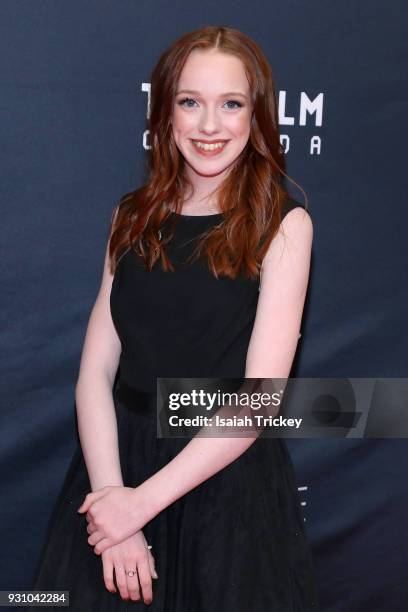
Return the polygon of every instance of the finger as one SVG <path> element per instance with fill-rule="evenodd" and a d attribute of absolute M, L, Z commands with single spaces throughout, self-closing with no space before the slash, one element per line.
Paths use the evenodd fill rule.
<path fill-rule="evenodd" d="M 108 591 L 112 593 L 116 593 L 116 588 L 114 582 L 113 575 L 113 571 L 114 567 L 113 562 L 110 556 L 106 555 L 102 557 L 103 565 L 103 576 L 105 585 Z"/>
<path fill-rule="evenodd" d="M 148 550 L 148 557 L 149 565 L 152 577 L 156 579 L 158 578 L 158 576 L 155 567 L 155 559 L 150 550 Z"/>
<path fill-rule="evenodd" d="M 94 518 L 95 506 L 96 505 L 92 504 L 86 514 L 86 520 L 90 523 L 94 522 Z"/>
<path fill-rule="evenodd" d="M 82 504 L 77 510 L 78 513 L 82 513 L 87 512 L 90 506 L 93 502 L 93 499 L 88 496 L 91 494 L 88 494 Z"/>
<path fill-rule="evenodd" d="M 96 530 L 88 538 L 88 542 L 91 546 L 95 546 L 97 544 L 102 540 L 103 540 L 105 536 L 100 531 Z M 99 551 L 102 552 L 104 551 Z"/>
<path fill-rule="evenodd" d="M 116 544 L 117 543 L 113 541 L 109 538 L 103 538 L 96 546 L 95 544 L 94 550 L 95 554 L 100 555 L 106 550 L 112 546 Z"/>
<path fill-rule="evenodd" d="M 139 580 L 136 561 L 135 560 L 129 564 L 126 568 L 128 570 L 133 569 L 131 570 L 136 570 L 133 576 L 129 576 L 129 574 L 126 574 L 127 582 L 127 587 L 129 595 L 131 600 L 136 601 L 140 600 L 141 596 L 140 591 Z"/>
<path fill-rule="evenodd" d="M 147 552 L 148 558 L 151 574 L 153 578 L 157 579 L 158 577 L 155 567 L 155 560 L 153 555 L 151 552 L 152 545 L 150 547 L 147 541 L 145 536 L 144 538 L 145 545 Z"/>
<path fill-rule="evenodd" d="M 127 578 L 125 573 L 125 569 L 120 565 L 115 563 L 115 573 L 116 583 L 120 593 L 121 598 L 127 600 L 129 599 L 129 595 L 127 587 Z"/>
<path fill-rule="evenodd" d="M 97 530 L 95 523 L 91 522 L 87 524 L 87 530 L 88 534 L 92 534 L 93 532 Z"/>
<path fill-rule="evenodd" d="M 83 503 L 77 510 L 77 512 L 82 513 L 87 512 L 90 506 L 96 501 L 105 495 L 105 492 L 102 490 L 90 493 L 87 494 Z"/>
<path fill-rule="evenodd" d="M 150 604 L 152 601 L 152 579 L 150 567 L 148 560 L 147 556 L 141 561 L 139 561 L 138 567 L 139 581 L 142 592 L 143 600 L 146 604 Z"/>

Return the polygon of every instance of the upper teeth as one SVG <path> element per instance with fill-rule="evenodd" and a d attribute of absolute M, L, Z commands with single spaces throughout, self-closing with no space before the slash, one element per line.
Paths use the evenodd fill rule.
<path fill-rule="evenodd" d="M 193 141 L 195 145 L 199 147 L 199 148 L 203 148 L 205 150 L 214 150 L 218 148 L 220 148 L 224 146 L 225 142 L 219 142 L 211 144 L 203 143 L 199 141 Z"/>

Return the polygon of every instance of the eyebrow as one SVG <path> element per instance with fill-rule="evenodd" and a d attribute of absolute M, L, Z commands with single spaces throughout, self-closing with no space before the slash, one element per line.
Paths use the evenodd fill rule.
<path fill-rule="evenodd" d="M 233 96 L 240 96 L 246 99 L 248 99 L 246 95 L 240 92 L 228 92 L 220 94 L 220 97 Z M 200 95 L 200 91 L 184 89 L 176 92 L 176 96 L 182 93 L 185 93 L 195 95 Z"/>

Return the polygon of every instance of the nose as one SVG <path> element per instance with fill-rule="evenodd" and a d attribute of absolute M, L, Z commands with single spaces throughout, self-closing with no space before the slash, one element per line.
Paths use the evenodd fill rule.
<path fill-rule="evenodd" d="M 200 117 L 200 124 L 199 129 L 204 133 L 208 134 L 212 134 L 218 130 L 219 124 L 219 119 L 215 109 L 208 107 L 204 108 Z"/>

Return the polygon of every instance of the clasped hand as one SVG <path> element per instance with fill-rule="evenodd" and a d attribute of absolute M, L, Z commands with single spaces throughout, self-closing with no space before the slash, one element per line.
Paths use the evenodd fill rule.
<path fill-rule="evenodd" d="M 106 486 L 99 490 L 87 494 L 83 503 L 78 509 L 78 513 L 86 513 L 88 524 L 87 530 L 90 535 L 87 542 L 94 547 L 94 552 L 99 555 L 110 547 L 121 542 L 144 527 L 149 520 L 143 510 L 138 489 L 122 486 Z"/>

